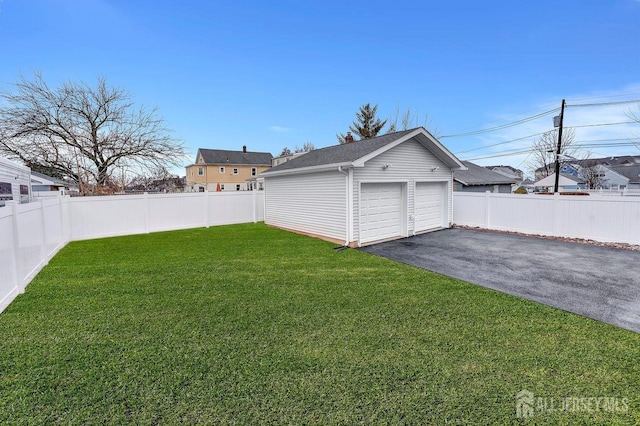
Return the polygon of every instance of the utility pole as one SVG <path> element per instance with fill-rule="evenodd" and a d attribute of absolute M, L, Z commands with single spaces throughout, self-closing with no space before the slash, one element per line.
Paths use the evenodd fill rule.
<path fill-rule="evenodd" d="M 555 159 L 555 180 L 554 193 L 558 193 L 559 188 L 559 184 L 560 166 L 559 160 L 561 153 L 562 141 L 563 123 L 564 111 L 566 103 L 565 99 L 562 100 L 560 115 L 559 116 L 559 124 L 557 149 Z"/>

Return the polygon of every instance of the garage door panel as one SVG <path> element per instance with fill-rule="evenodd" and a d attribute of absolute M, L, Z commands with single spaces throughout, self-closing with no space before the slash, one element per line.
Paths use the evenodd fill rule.
<path fill-rule="evenodd" d="M 398 183 L 370 183 L 361 185 L 360 236 L 360 242 L 368 242 L 401 236 L 402 216 L 402 185 Z"/>
<path fill-rule="evenodd" d="M 439 182 L 437 183 L 416 183 L 415 200 L 415 231 L 419 232 L 442 227 L 444 222 L 445 200 L 445 185 Z"/>

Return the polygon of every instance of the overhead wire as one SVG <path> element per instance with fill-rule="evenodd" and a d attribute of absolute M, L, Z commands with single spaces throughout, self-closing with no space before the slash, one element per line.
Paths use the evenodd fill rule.
<path fill-rule="evenodd" d="M 608 105 L 617 105 L 635 103 L 640 103 L 640 99 L 634 99 L 632 100 L 619 101 L 609 102 L 596 103 L 578 104 L 571 104 L 567 103 L 565 108 L 584 107 L 606 106 Z"/>
<path fill-rule="evenodd" d="M 516 126 L 545 116 L 560 110 L 560 108 L 556 108 L 551 110 L 513 122 L 501 125 L 483 129 L 479 129 L 474 131 L 460 133 L 456 134 L 446 135 L 440 136 L 440 139 L 447 138 L 466 136 L 476 135 L 490 132 Z"/>

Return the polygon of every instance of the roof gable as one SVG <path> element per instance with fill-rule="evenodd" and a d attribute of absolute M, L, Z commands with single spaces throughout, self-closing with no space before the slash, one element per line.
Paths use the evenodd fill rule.
<path fill-rule="evenodd" d="M 433 154 L 453 169 L 464 168 L 463 164 L 434 137 L 424 128 L 420 127 L 353 142 L 314 150 L 302 156 L 295 158 L 261 173 L 261 175 L 274 175 L 282 173 L 302 173 L 306 170 L 310 170 L 322 167 L 341 166 L 363 167 L 365 162 L 410 139 L 415 139 Z"/>

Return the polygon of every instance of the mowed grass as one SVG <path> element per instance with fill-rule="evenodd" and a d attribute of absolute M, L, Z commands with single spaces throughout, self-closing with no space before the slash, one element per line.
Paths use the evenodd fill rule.
<path fill-rule="evenodd" d="M 540 424 L 640 424 L 640 335 L 355 250 L 334 251 L 334 244 L 254 224 L 74 242 L 64 248 L 0 317 L 0 424 Z M 524 388 L 559 407 L 564 397 L 614 397 L 624 401 L 617 411 L 583 404 L 580 412 L 537 412 L 531 420 L 516 419 L 516 394 Z"/>

